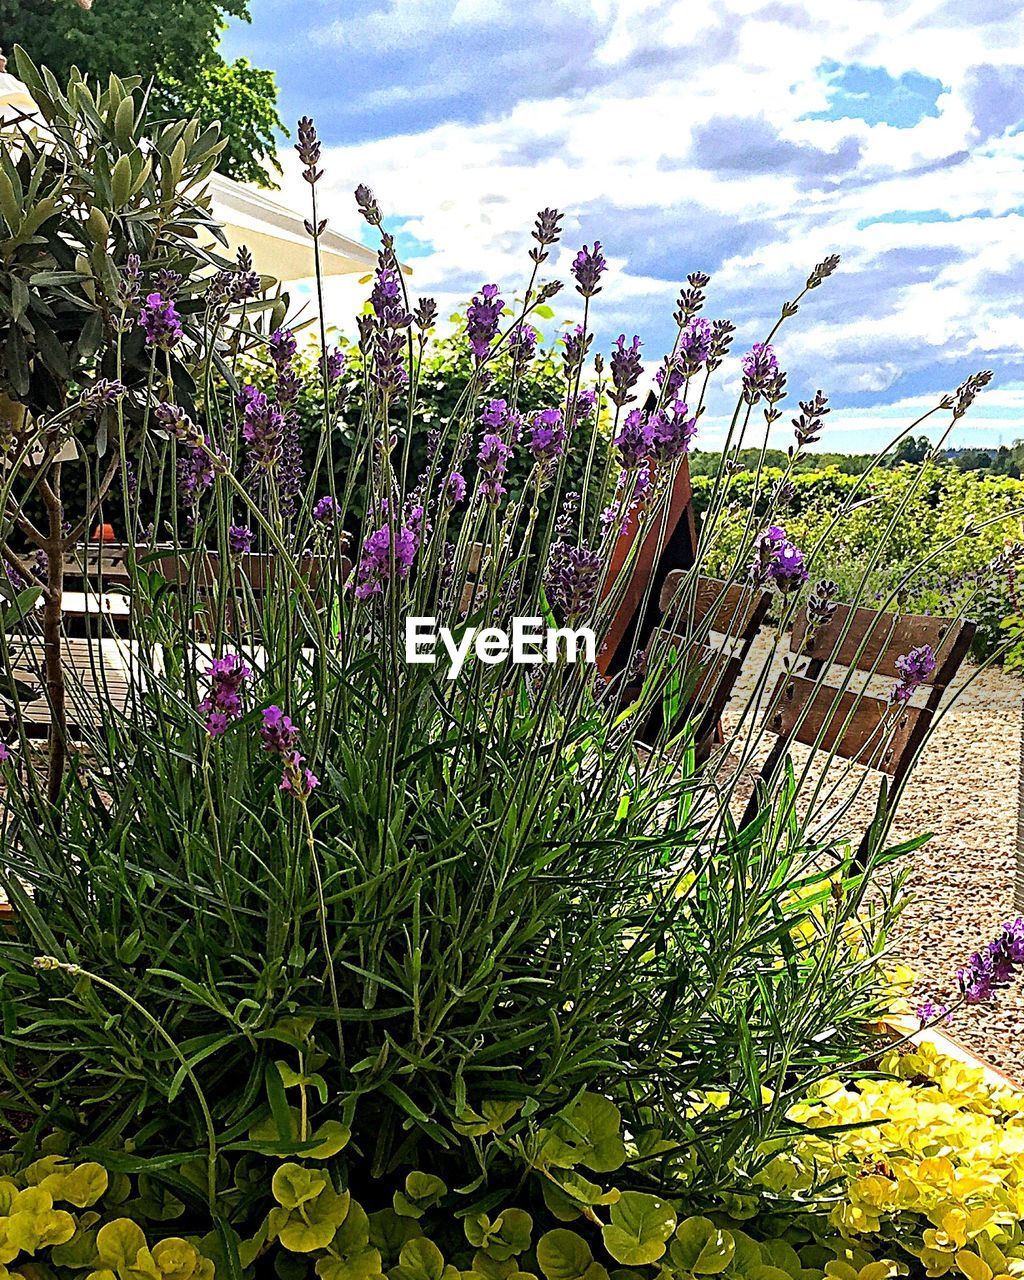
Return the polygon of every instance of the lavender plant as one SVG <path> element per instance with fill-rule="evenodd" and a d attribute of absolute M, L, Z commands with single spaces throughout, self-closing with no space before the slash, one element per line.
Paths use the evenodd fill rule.
<path fill-rule="evenodd" d="M 103 357 L 123 380 L 127 334 L 148 353 L 148 380 L 111 404 L 124 527 L 132 535 L 128 697 L 122 709 L 109 705 L 47 801 L 24 734 L 8 748 L 0 879 L 19 915 L 16 936 L 0 945 L 4 1011 L 0 1116 L 10 1129 L 65 1129 L 84 1153 L 104 1152 L 242 1231 L 245 1187 L 226 1188 L 223 1158 L 241 1153 L 340 1160 L 356 1182 L 415 1164 L 479 1196 L 533 1150 L 539 1125 L 596 1089 L 614 1100 L 631 1135 L 653 1134 L 636 1185 L 674 1185 L 709 1200 L 750 1174 L 764 1138 L 785 1130 L 788 1105 L 827 1071 L 858 1064 L 886 994 L 880 961 L 901 894 L 887 804 L 879 805 L 866 869 L 853 866 L 848 800 L 837 806 L 817 775 L 790 765 L 770 781 L 758 820 L 741 826 L 737 802 L 769 702 L 762 673 L 744 721 L 708 763 L 695 759 L 692 717 L 669 720 L 653 750 L 637 746 L 636 733 L 680 674 L 663 645 L 649 646 L 639 692 L 630 685 L 636 653 L 612 679 L 581 663 L 468 663 L 460 678 L 406 656 L 405 619 L 431 615 L 457 639 L 522 615 L 606 633 L 628 586 L 643 532 L 665 528 L 671 487 L 700 428 L 712 376 L 727 360 L 734 326 L 701 316 L 710 277 L 694 272 L 679 294 L 674 346 L 656 371 L 654 407 L 639 407 L 648 368 L 640 337 L 622 334 L 606 355 L 595 351 L 592 311 L 608 268 L 598 243 L 570 257 L 577 321 L 564 335 L 557 398 L 525 408 L 523 367 L 536 355 L 535 320 L 561 287 L 553 275 L 561 214 L 538 214 L 520 291 L 486 282 L 466 308 L 466 381 L 443 427 L 421 417 L 418 393 L 434 337 L 436 305 L 410 297 L 382 209 L 364 186 L 356 203 L 381 240 L 369 307 L 358 319 L 359 417 L 347 422 L 342 359 L 320 332 L 315 393 L 294 334 L 256 298 L 248 264 L 173 280 L 155 263 L 129 258 L 118 271 L 119 325 Z M 715 554 L 735 456 L 761 415 L 767 433 L 786 394 L 776 331 L 839 264 L 829 257 L 741 361 L 742 387 L 693 568 L 674 608 L 686 653 L 711 637 L 685 617 L 700 568 Z M 779 645 L 821 551 L 786 537 L 784 485 L 765 520 L 744 528 L 725 583 L 770 584 L 780 599 Z M 308 119 L 298 130 L 315 249 L 326 225 L 317 205 L 321 147 Z M 322 419 L 314 458 L 297 449 L 296 402 L 316 394 Z M 821 393 L 801 405 L 794 458 L 821 429 L 827 407 Z M 237 379 L 240 349 L 264 360 L 260 386 Z M 943 406 L 957 414 L 984 380 L 971 379 Z M 152 528 L 140 530 L 141 486 L 151 488 Z M 821 621 L 836 591 L 820 582 L 813 597 Z M 346 470 L 333 465 L 341 432 L 352 431 Z M 927 664 L 908 654 L 903 689 Z M 198 322 L 183 338 L 183 297 Z M 727 1090 L 722 1106 L 706 1107 L 707 1090 Z M 510 489 L 512 463 L 524 466 L 526 482 Z"/>

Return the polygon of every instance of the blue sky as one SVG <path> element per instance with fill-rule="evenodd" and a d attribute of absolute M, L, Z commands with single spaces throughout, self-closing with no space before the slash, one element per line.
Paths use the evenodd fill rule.
<path fill-rule="evenodd" d="M 606 348 L 619 332 L 641 334 L 651 374 L 672 335 L 673 298 L 688 271 L 711 273 L 707 314 L 738 323 L 737 352 L 762 337 L 816 260 L 836 250 L 843 266 L 785 326 L 777 344 L 795 402 L 822 386 L 835 407 L 822 448 L 875 448 L 975 368 L 993 368 L 996 380 L 953 439 L 960 444 L 1009 442 L 1024 435 L 1024 52 L 1020 0 L 722 0 L 713 7 L 672 0 L 252 0 L 252 24 L 235 24 L 225 36 L 225 52 L 276 70 L 285 120 L 313 114 L 326 145 L 322 202 L 334 228 L 366 239 L 350 198 L 357 181 L 373 186 L 413 270 L 413 288 L 438 297 L 444 315 L 490 279 L 512 297 L 525 276 L 532 216 L 547 204 L 565 210 L 565 237 L 551 273 L 563 276 L 578 245 L 601 239 L 611 265 L 597 310 L 598 345 Z M 328 317 L 346 331 L 357 300 L 351 282 L 331 285 Z M 701 435 L 711 446 L 738 368 L 728 365 Z M 305 197 L 288 144 L 283 142 L 284 195 L 298 205 Z M 578 299 L 567 290 L 559 298 L 559 318 L 575 319 Z"/>

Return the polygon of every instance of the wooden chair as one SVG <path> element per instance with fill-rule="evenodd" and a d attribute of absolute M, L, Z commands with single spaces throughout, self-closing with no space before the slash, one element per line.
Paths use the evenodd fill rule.
<path fill-rule="evenodd" d="M 698 757 L 706 757 L 751 645 L 769 609 L 771 596 L 767 591 L 703 576 L 695 584 L 693 606 L 683 627 L 676 617 L 678 601 L 685 589 L 686 569 L 669 572 L 657 601 L 663 622 L 653 632 L 647 644 L 674 651 L 680 656 L 675 667 L 681 691 L 680 706 L 670 730 L 687 720 L 697 720 L 694 736 Z M 663 708 L 657 708 L 637 733 L 638 740 L 652 746 L 664 725 Z M 693 634 L 702 634 L 707 629 L 709 644 L 692 640 Z"/>
<path fill-rule="evenodd" d="M 840 605 L 827 623 L 812 629 L 805 608 L 798 611 L 790 637 L 790 651 L 808 660 L 804 673 L 782 673 L 775 684 L 764 726 L 778 736 L 761 769 L 740 823 L 742 827 L 753 821 L 762 803 L 766 786 L 792 743 L 822 749 L 889 777 L 890 796 L 898 796 L 944 693 L 967 655 L 976 629 L 970 621 L 891 613 Z M 922 704 L 898 703 L 866 691 L 869 677 L 899 678 L 898 657 L 928 644 L 936 655 L 936 668 L 919 686 L 927 692 Z M 819 682 L 818 677 L 838 667 L 839 685 Z M 861 865 L 866 855 L 868 837 L 866 833 L 857 856 Z M 854 672 L 866 673 L 859 682 L 845 679 Z"/>

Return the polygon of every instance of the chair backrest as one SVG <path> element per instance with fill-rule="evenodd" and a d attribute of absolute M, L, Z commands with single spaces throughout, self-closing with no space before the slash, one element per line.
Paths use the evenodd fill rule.
<path fill-rule="evenodd" d="M 905 705 L 897 716 L 891 703 L 871 695 L 820 684 L 808 677 L 781 674 L 773 690 L 766 727 L 780 735 L 780 741 L 819 747 L 834 754 L 895 777 L 906 771 L 932 719 L 932 709 Z"/>
<path fill-rule="evenodd" d="M 922 683 L 941 693 L 953 678 L 969 651 L 976 629 L 972 622 L 920 615 L 888 613 L 840 604 L 829 621 L 815 628 L 809 628 L 806 607 L 799 610 L 795 618 L 790 640 L 791 649 L 819 665 L 828 662 L 885 677 L 898 676 L 897 658 L 927 644 L 936 656 L 936 668 Z"/>
<path fill-rule="evenodd" d="M 691 630 L 698 630 L 708 623 L 710 631 L 747 641 L 754 638 L 768 611 L 771 598 L 769 592 L 735 583 L 726 583 L 719 579 L 701 576 L 697 581 L 694 595 L 692 612 L 688 617 Z M 677 569 L 668 575 L 660 593 L 659 606 L 663 614 L 669 614 L 678 604 L 677 593 L 682 594 L 681 590 L 688 571 Z"/>
<path fill-rule="evenodd" d="M 812 628 L 805 607 L 797 612 L 790 638 L 790 650 L 808 659 L 807 675 L 783 675 L 777 680 L 766 724 L 786 741 L 821 746 L 839 756 L 899 778 L 906 773 L 925 734 L 940 699 L 968 653 L 976 628 L 972 622 L 908 614 L 896 614 L 840 604 L 827 622 Z M 892 701 L 859 687 L 842 689 L 815 680 L 823 669 L 864 672 L 867 677 L 899 678 L 899 658 L 924 645 L 930 646 L 936 657 L 935 669 L 919 682 L 928 692 L 924 706 L 901 703 L 897 712 Z"/>
<path fill-rule="evenodd" d="M 91 541 L 79 544 L 64 555 L 64 575 L 66 580 L 81 580 L 95 590 L 99 581 L 116 582 L 127 580 L 128 574 L 127 565 L 128 545 L 121 543 L 115 543 Z M 138 548 L 136 554 L 143 555 L 144 549 Z"/>
<path fill-rule="evenodd" d="M 680 718 L 697 719 L 696 742 L 706 742 L 714 731 L 731 696 L 748 651 L 768 611 L 771 597 L 766 591 L 701 575 L 693 586 L 692 607 L 686 611 L 686 625 L 676 629 L 682 621 L 679 611 L 687 606 L 685 580 L 688 570 L 676 570 L 668 574 L 659 596 L 659 607 L 666 623 L 652 635 L 652 643 L 664 643 L 678 652 L 678 679 L 681 685 Z M 641 741 L 652 741 L 663 720 L 657 711 L 640 731 Z M 689 638 L 704 629 L 734 643 L 715 646 Z"/>

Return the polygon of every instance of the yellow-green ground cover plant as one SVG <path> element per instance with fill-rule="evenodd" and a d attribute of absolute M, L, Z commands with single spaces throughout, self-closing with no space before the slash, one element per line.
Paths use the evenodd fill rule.
<path fill-rule="evenodd" d="M 883 956 L 902 895 L 902 863 L 924 839 L 892 843 L 893 796 L 882 788 L 861 860 L 851 797 L 832 788 L 849 770 L 822 748 L 782 763 L 744 823 L 724 760 L 754 760 L 772 698 L 762 673 L 740 728 L 703 760 L 685 706 L 697 672 L 658 639 L 606 681 L 586 663 L 468 664 L 462 677 L 405 658 L 404 618 L 434 615 L 457 635 L 521 615 L 604 633 L 633 564 L 611 573 L 611 553 L 625 524 L 655 525 L 735 336 L 730 322 L 703 318 L 709 279 L 695 271 L 679 292 L 674 347 L 654 370 L 655 406 L 642 406 L 642 344 L 626 334 L 599 353 L 591 324 L 607 266 L 598 244 L 567 255 L 576 316 L 556 349 L 539 356 L 533 321 L 556 295 L 561 215 L 543 209 L 525 246 L 526 279 L 516 296 L 486 283 L 465 309 L 461 392 L 421 421 L 417 389 L 434 340 L 436 306 L 409 296 L 381 210 L 365 186 L 355 200 L 382 247 L 354 356 L 314 333 L 309 361 L 274 283 L 219 255 L 202 190 L 222 144 L 190 122 L 149 124 L 137 83 L 61 84 L 16 55 L 47 127 L 12 132 L 0 153 L 0 366 L 10 417 L 0 495 L 12 629 L 0 635 L 11 727 L 4 741 L 0 880 L 16 915 L 0 945 L 0 1121 L 8 1143 L 0 1192 L 0 1265 L 24 1277 L 320 1276 L 330 1280 L 508 1280 L 654 1280 L 665 1275 L 878 1277 L 915 1254 L 919 1222 L 886 1235 L 837 1216 L 856 1155 L 832 1085 L 847 1080 L 852 1100 L 880 1074 L 872 1027 L 890 1002 Z M 117 658 L 128 695 L 90 718 L 81 675 L 61 663 L 64 555 L 97 521 L 128 532 L 129 634 L 92 649 L 94 680 Z M 802 600 L 823 621 L 838 595 L 816 578 L 818 555 L 870 498 L 871 473 L 803 547 L 789 537 L 786 475 L 761 515 L 753 501 L 725 577 L 776 592 L 776 648 Z M 689 650 L 710 637 L 687 617 L 697 574 L 719 555 L 736 451 L 784 412 L 779 330 L 839 266 L 826 258 L 740 360 L 742 390 L 675 615 Z M 315 244 L 322 231 L 319 140 L 308 119 L 297 130 Z M 934 654 L 907 653 L 880 732 L 894 732 Z M 807 391 L 795 421 L 794 463 L 824 426 L 827 398 Z M 988 380 L 981 372 L 938 401 L 933 415 L 952 426 Z M 535 359 L 560 369 L 545 406 L 518 397 Z M 53 723 L 46 759 L 31 743 L 24 706 L 45 697 Z M 316 396 L 322 417 L 312 457 L 303 452 L 296 402 Z M 917 470 L 884 522 L 894 538 L 927 473 Z M 667 711 L 659 740 L 641 750 L 635 732 L 657 706 Z M 1016 1226 L 995 1221 L 983 1230 L 1010 1260 Z M 62 485 L 76 467 L 82 511 L 67 520 Z M 41 652 L 37 686 L 13 677 Z M 354 369 L 360 381 L 357 413 L 345 402 Z M 800 1166 L 779 1185 L 780 1151 Z"/>

